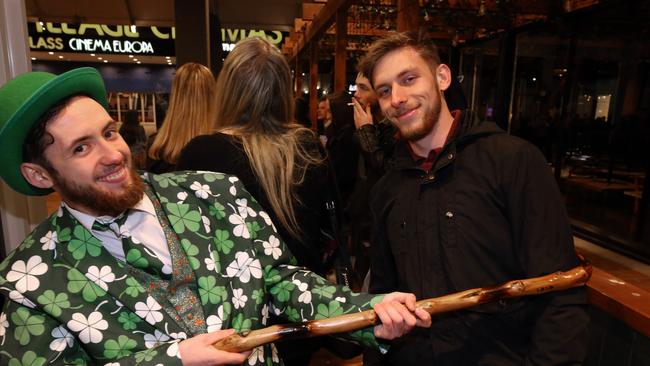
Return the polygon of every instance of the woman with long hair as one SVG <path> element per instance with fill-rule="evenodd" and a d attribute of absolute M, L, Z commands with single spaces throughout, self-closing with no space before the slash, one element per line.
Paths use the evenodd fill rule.
<path fill-rule="evenodd" d="M 328 169 L 316 137 L 312 131 L 294 122 L 294 104 L 290 71 L 286 60 L 277 48 L 263 39 L 252 38 L 240 41 L 226 59 L 217 81 L 214 124 L 216 133 L 197 137 L 188 143 L 180 155 L 176 168 L 184 170 L 209 170 L 237 175 L 266 210 L 276 224 L 279 232 L 300 264 L 322 274 L 322 250 L 320 229 L 328 219 L 325 204 L 327 187 Z"/>
<path fill-rule="evenodd" d="M 213 130 L 214 106 L 216 83 L 213 75 L 209 68 L 201 64 L 190 62 L 183 65 L 177 69 L 172 85 L 170 99 L 164 121 L 148 151 L 148 170 L 154 173 L 162 173 L 174 170 L 181 151 L 188 142 L 196 136 L 209 133 Z"/>

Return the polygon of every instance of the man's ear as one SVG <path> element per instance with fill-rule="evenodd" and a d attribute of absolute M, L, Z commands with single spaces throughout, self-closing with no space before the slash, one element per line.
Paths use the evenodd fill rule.
<path fill-rule="evenodd" d="M 436 71 L 436 75 L 440 90 L 443 91 L 447 90 L 451 84 L 452 77 L 450 68 L 446 65 L 445 64 L 441 64 L 437 67 Z"/>
<path fill-rule="evenodd" d="M 38 188 L 46 189 L 50 189 L 53 185 L 53 181 L 50 175 L 45 168 L 38 164 L 32 163 L 22 163 L 20 167 L 23 177 L 32 185 Z"/>

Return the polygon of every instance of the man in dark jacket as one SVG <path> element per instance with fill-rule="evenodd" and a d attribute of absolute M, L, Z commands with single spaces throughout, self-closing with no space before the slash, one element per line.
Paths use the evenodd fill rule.
<path fill-rule="evenodd" d="M 557 187 L 541 153 L 529 143 L 506 134 L 493 123 L 476 123 L 468 113 L 449 110 L 442 92 L 451 84 L 451 70 L 440 62 L 435 46 L 412 35 L 399 33 L 377 41 L 361 63 L 361 71 L 370 77 L 383 112 L 399 130 L 400 140 L 394 154 L 394 165 L 376 185 L 371 195 L 371 209 L 376 230 L 370 284 L 370 292 L 401 291 L 414 292 L 418 298 L 429 298 L 467 289 L 497 284 L 513 279 L 534 277 L 572 268 L 580 263 L 574 249 L 569 222 Z M 397 365 L 579 365 L 585 357 L 588 319 L 584 289 L 573 289 L 527 298 L 501 301 L 436 317 L 430 330 L 417 331 L 393 344 L 384 362 Z"/>

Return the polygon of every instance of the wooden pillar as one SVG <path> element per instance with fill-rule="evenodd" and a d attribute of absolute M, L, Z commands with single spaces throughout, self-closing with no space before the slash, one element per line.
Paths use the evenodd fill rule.
<path fill-rule="evenodd" d="M 336 14 L 336 37 L 334 71 L 334 92 L 345 91 L 346 87 L 346 76 L 347 46 L 347 7 L 341 7 Z"/>
<path fill-rule="evenodd" d="M 310 55 L 309 59 L 310 65 L 310 76 L 309 97 L 310 117 L 311 121 L 317 121 L 318 94 L 317 96 L 318 70 L 318 44 L 317 40 L 313 40 L 309 46 Z"/>
<path fill-rule="evenodd" d="M 218 17 L 210 13 L 210 0 L 188 1 L 174 0 L 175 22 L 175 30 L 176 34 L 175 43 L 176 61 L 178 67 L 188 62 L 196 62 L 205 65 L 211 69 L 215 76 L 218 75 L 222 65 L 221 33 Z"/>
<path fill-rule="evenodd" d="M 396 29 L 398 32 L 411 31 L 418 31 L 420 26 L 419 4 L 419 0 L 397 0 L 397 20 Z"/>

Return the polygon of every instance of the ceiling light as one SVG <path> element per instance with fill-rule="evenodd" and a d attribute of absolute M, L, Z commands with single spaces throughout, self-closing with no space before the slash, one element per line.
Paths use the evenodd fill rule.
<path fill-rule="evenodd" d="M 90 54 L 91 57 L 95 57 L 95 54 L 93 53 Z"/>
<path fill-rule="evenodd" d="M 169 60 L 170 60 L 170 56 L 166 56 L 166 59 Z"/>
<path fill-rule="evenodd" d="M 59 59 L 63 59 L 63 56 L 59 55 L 58 57 Z"/>
<path fill-rule="evenodd" d="M 141 61 L 137 61 L 137 64 L 141 64 Z"/>
<path fill-rule="evenodd" d="M 129 58 L 133 58 L 135 56 L 132 55 L 128 55 Z"/>
<path fill-rule="evenodd" d="M 36 60 L 36 58 L 35 57 L 31 57 L 31 60 Z"/>
<path fill-rule="evenodd" d="M 108 60 L 103 60 L 104 63 L 108 63 Z"/>
<path fill-rule="evenodd" d="M 51 51 L 48 52 L 49 55 L 53 55 L 55 53 Z"/>
<path fill-rule="evenodd" d="M 102 57 L 98 57 L 98 60 L 102 60 L 103 58 Z"/>

